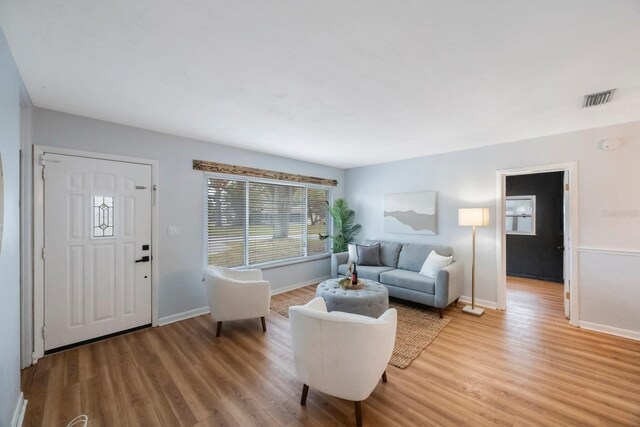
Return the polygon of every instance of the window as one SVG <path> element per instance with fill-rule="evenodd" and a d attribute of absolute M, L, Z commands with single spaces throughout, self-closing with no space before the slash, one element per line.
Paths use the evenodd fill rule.
<path fill-rule="evenodd" d="M 93 196 L 93 209 L 94 213 L 93 224 L 93 237 L 113 237 L 114 235 L 113 219 L 114 197 Z"/>
<path fill-rule="evenodd" d="M 227 267 L 246 266 L 323 254 L 328 252 L 327 241 L 319 240 L 319 233 L 328 234 L 328 202 L 330 194 L 329 189 L 302 185 L 269 182 L 239 178 L 235 179 L 207 177 L 206 211 L 207 247 L 207 263 Z"/>
<path fill-rule="evenodd" d="M 511 196 L 506 197 L 505 210 L 506 227 L 505 228 L 507 234 L 535 235 L 536 209 L 536 196 Z"/>

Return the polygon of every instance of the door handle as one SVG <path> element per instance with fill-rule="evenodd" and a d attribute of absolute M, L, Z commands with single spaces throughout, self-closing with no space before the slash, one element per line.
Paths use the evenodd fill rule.
<path fill-rule="evenodd" d="M 134 261 L 136 263 L 145 262 L 149 262 L 150 260 L 150 256 L 143 256 L 142 258 Z"/>

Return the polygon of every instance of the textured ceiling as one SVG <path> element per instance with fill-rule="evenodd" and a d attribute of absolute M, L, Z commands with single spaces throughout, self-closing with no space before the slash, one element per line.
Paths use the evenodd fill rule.
<path fill-rule="evenodd" d="M 637 0 L 439 1 L 412 1 L 326 0 L 322 1 L 98 0 L 0 0 L 0 21 L 33 102 L 37 106 L 143 128 L 340 167 L 352 167 L 631 121 L 640 119 L 640 4 Z M 580 109 L 583 94 L 618 87 L 612 103 L 589 109 Z"/>

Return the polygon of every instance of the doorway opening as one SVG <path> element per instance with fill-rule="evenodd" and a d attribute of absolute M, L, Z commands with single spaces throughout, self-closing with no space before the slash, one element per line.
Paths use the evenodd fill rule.
<path fill-rule="evenodd" d="M 576 254 L 577 240 L 577 163 L 568 163 L 497 171 L 498 194 L 497 211 L 498 307 L 505 310 L 508 305 L 514 309 L 545 310 L 548 315 L 568 318 L 573 325 L 577 324 L 578 311 Z"/>
<path fill-rule="evenodd" d="M 535 306 L 538 311 L 544 309 L 548 315 L 568 316 L 564 309 L 563 285 L 565 278 L 564 230 L 565 226 L 564 210 L 565 200 L 565 172 L 561 171 L 506 176 L 505 185 L 505 214 L 507 295 L 507 303 L 525 309 Z"/>

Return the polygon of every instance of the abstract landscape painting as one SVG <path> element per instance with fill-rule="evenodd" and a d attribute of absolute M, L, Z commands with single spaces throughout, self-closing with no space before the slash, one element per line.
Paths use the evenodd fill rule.
<path fill-rule="evenodd" d="M 403 193 L 386 194 L 384 198 L 384 231 L 390 233 L 400 233 L 436 235 L 436 192 L 425 192 Z"/>

